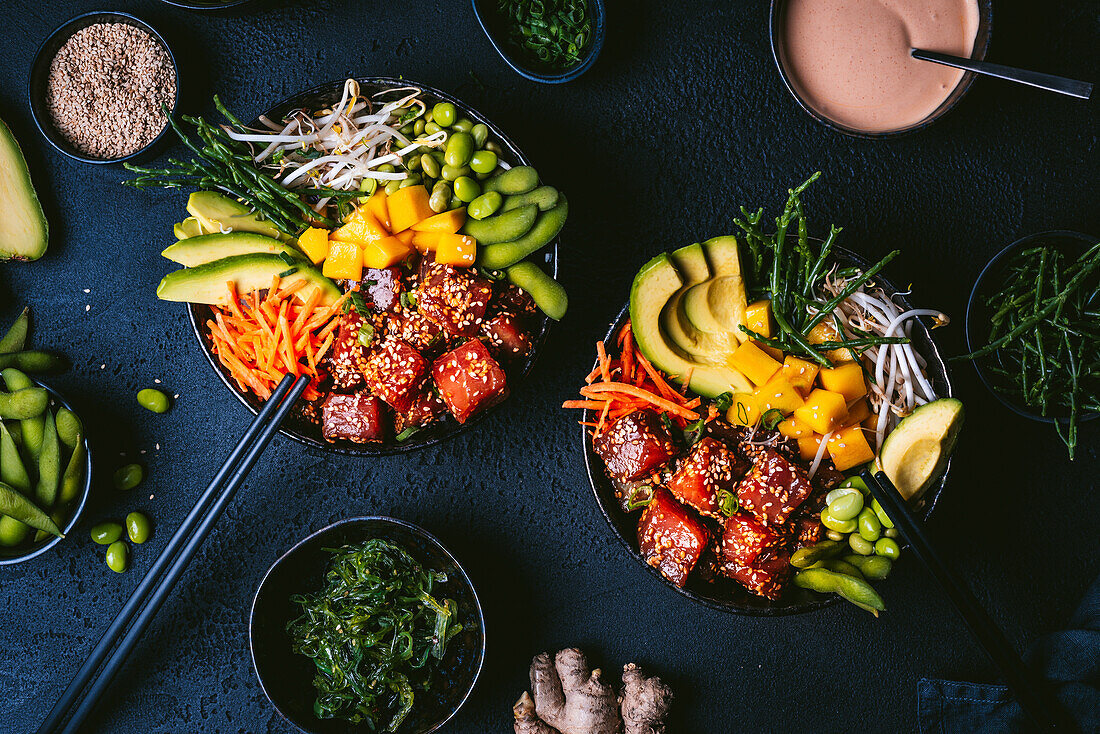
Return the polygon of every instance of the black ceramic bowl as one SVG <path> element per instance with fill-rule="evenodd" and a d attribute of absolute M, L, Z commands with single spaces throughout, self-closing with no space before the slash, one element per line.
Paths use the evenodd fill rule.
<path fill-rule="evenodd" d="M 437 539 L 416 525 L 392 518 L 372 516 L 343 520 L 311 534 L 280 557 L 266 573 L 255 595 L 250 616 L 250 647 L 257 677 L 267 698 L 288 721 L 307 734 L 349 734 L 366 731 L 366 726 L 355 726 L 341 720 L 318 719 L 313 712 L 315 692 L 312 682 L 315 670 L 312 660 L 291 652 L 291 642 L 286 630 L 287 623 L 300 616 L 300 609 L 290 601 L 291 595 L 316 592 L 323 587 L 324 575 L 332 554 L 326 550 L 381 537 L 399 544 L 426 567 L 446 572 L 449 580 L 438 588 L 457 604 L 463 630 L 451 640 L 444 656 L 440 690 L 431 694 L 418 692 L 411 713 L 398 730 L 398 734 L 425 734 L 439 730 L 457 713 L 472 691 L 481 672 L 485 654 L 485 626 L 478 595 L 462 566 Z"/>
<path fill-rule="evenodd" d="M 14 548 L 0 547 L 0 566 L 18 564 L 41 555 L 64 539 L 50 536 L 38 543 L 26 544 Z M 90 493 L 92 464 L 91 453 L 86 438 L 83 439 L 85 455 L 84 481 L 79 494 L 72 503 L 69 516 L 61 527 L 62 532 L 67 536 L 75 527 L 80 519 Z M 35 383 L 49 392 L 51 397 L 51 408 L 63 407 L 75 412 L 63 396 L 47 384 L 32 378 Z"/>
<path fill-rule="evenodd" d="M 850 128 L 825 116 L 811 106 L 803 97 L 785 68 L 781 36 L 784 15 L 788 0 L 772 0 L 769 21 L 769 32 L 772 55 L 779 73 L 786 88 L 802 108 L 816 120 L 831 129 L 855 137 L 870 139 L 892 138 L 924 129 L 955 107 L 969 89 L 978 75 L 966 71 L 951 94 L 926 118 L 908 127 L 890 131 L 872 132 Z M 971 59 L 984 60 L 990 44 L 992 25 L 992 0 L 977 0 L 979 11 L 979 24 Z"/>
<path fill-rule="evenodd" d="M 988 305 L 989 299 L 1003 284 L 1004 266 L 1012 255 L 1024 248 L 1044 244 L 1056 244 L 1066 255 L 1078 256 L 1089 247 L 1097 243 L 1098 239 L 1081 233 L 1063 230 L 1055 230 L 1031 235 L 1018 240 L 1003 249 L 988 262 L 979 275 L 971 292 L 966 311 L 965 333 L 968 351 L 973 352 L 988 344 L 992 313 Z M 1060 410 L 1045 416 L 999 389 L 1005 387 L 1003 380 L 987 368 L 1000 364 L 997 352 L 990 355 L 971 361 L 981 381 L 1002 404 L 1018 415 L 1044 423 L 1066 422 L 1069 418 L 1068 410 Z M 1080 415 L 1080 421 L 1087 421 L 1099 417 L 1096 413 L 1084 411 Z"/>
<path fill-rule="evenodd" d="M 170 113 L 174 115 L 179 104 L 181 83 L 178 65 L 170 47 L 164 39 L 153 27 L 136 17 L 127 13 L 111 11 L 97 11 L 78 16 L 59 27 L 42 43 L 32 63 L 29 79 L 29 99 L 33 117 L 37 127 L 50 144 L 60 152 L 78 161 L 94 164 L 109 164 L 135 160 L 152 152 L 164 138 L 169 129 L 167 122 L 160 134 L 144 147 L 125 156 L 107 159 L 91 157 L 77 149 L 58 132 L 54 125 L 48 108 L 46 91 L 51 63 L 62 45 L 75 33 L 89 26 L 100 23 L 124 23 L 138 28 L 148 33 L 162 46 L 171 60 L 176 80 L 175 102 Z"/>
<path fill-rule="evenodd" d="M 556 72 L 541 70 L 530 65 L 512 51 L 508 43 L 508 32 L 507 23 L 496 10 L 496 0 L 471 0 L 475 14 L 482 29 L 486 34 L 494 48 L 510 68 L 526 79 L 540 83 L 557 84 L 572 81 L 587 71 L 594 63 L 602 48 L 606 31 L 606 15 L 603 0 L 586 0 L 591 18 L 591 36 L 578 62 L 569 68 Z"/>
<path fill-rule="evenodd" d="M 692 576 L 684 588 L 675 586 L 655 568 L 647 564 L 640 552 L 637 537 L 637 524 L 641 512 L 625 513 L 620 506 L 602 460 L 595 452 L 587 428 L 581 427 L 581 443 L 591 487 L 601 511 L 616 536 L 631 556 L 662 583 L 697 603 L 729 613 L 756 616 L 780 616 L 810 612 L 831 605 L 840 599 L 834 595 L 824 596 L 790 584 L 780 599 L 774 602 L 752 594 L 732 580 L 721 578 L 713 582 L 707 582 Z M 918 321 L 914 323 L 912 338 L 914 347 L 927 361 L 933 388 L 940 397 L 950 397 L 952 393 L 949 371 L 926 327 Z M 917 500 L 914 509 L 927 520 L 946 484 L 950 466 L 949 462 L 941 478 Z M 837 247 L 833 254 L 842 262 L 866 269 L 870 264 L 851 251 Z M 629 302 L 621 311 L 605 336 L 605 343 L 611 343 L 629 317 Z M 880 275 L 874 279 L 889 295 L 899 291 Z M 895 302 L 907 310 L 912 307 L 905 297 L 895 295 Z M 598 414 L 585 410 L 585 422 L 598 421 Z"/>
<path fill-rule="evenodd" d="M 341 454 L 356 456 L 376 456 L 402 453 L 424 447 L 453 436 L 475 425 L 496 408 L 495 406 L 475 415 L 464 424 L 460 424 L 449 416 L 399 444 L 391 442 L 376 446 L 358 444 L 342 440 L 334 443 L 324 440 L 317 424 L 293 415 L 286 420 L 280 430 L 282 434 L 308 446 Z M 362 93 L 367 95 L 389 89 L 413 87 L 422 89 L 429 104 L 440 101 L 449 101 L 476 123 L 484 123 L 490 128 L 490 140 L 496 140 L 503 150 L 503 160 L 512 165 L 530 165 L 529 160 L 509 138 L 491 121 L 457 99 L 437 89 L 405 79 L 386 77 L 370 77 L 357 79 Z M 206 359 L 225 386 L 254 414 L 260 410 L 263 402 L 253 394 L 241 392 L 227 370 L 221 364 L 212 351 L 212 343 L 206 324 L 210 312 L 208 306 L 192 304 L 188 306 L 193 332 L 201 345 Z M 269 119 L 279 119 L 292 110 L 300 108 L 315 109 L 326 107 L 339 99 L 344 80 L 327 83 L 289 97 L 263 113 Z M 531 371 L 553 321 L 543 315 L 533 334 L 532 349 L 523 363 L 509 367 L 506 371 L 511 389 Z M 538 256 L 544 259 L 540 264 L 551 276 L 557 278 L 560 236 Z"/>

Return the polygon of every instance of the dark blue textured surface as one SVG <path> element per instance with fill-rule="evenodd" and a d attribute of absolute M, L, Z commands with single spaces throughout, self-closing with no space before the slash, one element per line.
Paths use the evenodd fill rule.
<path fill-rule="evenodd" d="M 193 14 L 149 0 L 112 3 L 145 19 L 169 37 L 184 71 L 185 109 L 209 111 L 213 92 L 246 117 L 296 90 L 350 74 L 399 74 L 450 90 L 496 120 L 573 203 L 561 261 L 573 304 L 527 384 L 475 431 L 417 454 L 367 461 L 335 458 L 277 438 L 114 685 L 89 732 L 287 732 L 254 681 L 247 649 L 247 612 L 255 586 L 274 557 L 310 532 L 344 516 L 387 513 L 421 524 L 448 544 L 479 586 L 487 613 L 489 652 L 481 683 L 451 731 L 506 732 L 533 653 L 580 644 L 610 671 L 633 659 L 661 673 L 677 691 L 674 732 L 915 730 L 916 682 L 922 676 L 995 681 L 996 674 L 923 570 L 909 557 L 882 587 L 889 611 L 878 620 L 845 604 L 798 618 L 742 619 L 697 607 L 655 582 L 617 545 L 589 493 L 573 416 L 558 409 L 591 365 L 592 345 L 619 310 L 636 266 L 660 250 L 730 231 L 737 204 L 779 206 L 783 190 L 819 167 L 826 175 L 807 198 L 813 216 L 845 225 L 844 243 L 871 256 L 901 247 L 889 277 L 916 285 L 913 301 L 943 308 L 958 320 L 938 333 L 948 354 L 960 349 L 965 298 L 983 262 L 1005 244 L 1028 232 L 1062 227 L 1100 234 L 1096 105 L 980 80 L 954 112 L 921 134 L 887 142 L 847 139 L 814 123 L 787 95 L 771 63 L 764 2 L 620 3 L 610 6 L 606 46 L 595 68 L 574 83 L 553 87 L 525 82 L 507 69 L 478 28 L 468 3 L 369 3 L 356 0 L 272 0 L 221 17 Z M 26 75 L 35 47 L 57 24 L 100 3 L 62 0 L 0 4 L 0 112 L 23 144 L 50 215 L 51 251 L 37 264 L 0 266 L 0 316 L 7 322 L 28 302 L 38 315 L 35 343 L 67 351 L 75 367 L 55 382 L 83 412 L 97 456 L 94 496 L 79 533 L 32 563 L 0 570 L 0 731 L 31 731 L 159 551 L 250 417 L 212 376 L 189 332 L 183 307 L 156 301 L 153 286 L 169 266 L 159 255 L 183 213 L 183 194 L 121 189 L 122 170 L 79 165 L 50 150 L 31 124 L 25 96 Z M 952 480 L 929 527 L 1019 647 L 1062 625 L 1100 568 L 1096 506 L 1098 429 L 1084 429 L 1077 463 L 1071 466 L 1049 427 L 1020 421 L 988 396 L 967 365 L 956 369 L 957 392 L 969 408 Z M 990 60 L 1095 80 L 1100 76 L 1095 2 L 997 3 Z M 90 523 L 136 509 L 148 512 L 157 528 L 124 576 L 111 573 L 86 534 Z M 140 411 L 133 395 L 158 379 L 181 397 L 167 416 Z M 140 457 L 150 471 L 143 487 L 121 496 L 109 484 L 115 466 Z"/>

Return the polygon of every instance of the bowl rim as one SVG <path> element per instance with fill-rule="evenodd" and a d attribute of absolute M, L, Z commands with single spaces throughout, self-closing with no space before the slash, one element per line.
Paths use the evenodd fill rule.
<path fill-rule="evenodd" d="M 979 75 L 972 72 L 964 72 L 956 86 L 939 106 L 925 118 L 907 127 L 888 131 L 868 131 L 851 128 L 833 120 L 814 109 L 802 96 L 788 73 L 782 59 L 781 26 L 780 18 L 790 0 L 770 0 L 768 30 L 772 57 L 785 88 L 803 110 L 819 123 L 832 130 L 856 138 L 870 140 L 893 139 L 923 130 L 954 109 L 966 95 Z M 979 24 L 971 59 L 984 60 L 988 53 L 992 38 L 993 16 L 993 0 L 977 0 L 979 11 Z"/>
<path fill-rule="evenodd" d="M 0 555 L 0 566 L 15 565 L 33 559 L 43 554 L 68 537 L 81 519 L 90 495 L 92 480 L 92 453 L 86 436 L 81 436 L 82 441 L 85 452 L 85 477 L 81 491 L 73 507 L 72 513 L 69 519 L 61 529 L 64 537 L 53 536 L 40 544 L 31 546 L 26 553 L 15 555 Z M 75 411 L 64 395 L 47 383 L 30 375 L 32 382 L 48 391 L 52 400 L 56 402 L 59 406 L 67 409 L 79 417 L 79 413 Z"/>
<path fill-rule="evenodd" d="M 166 4 L 183 9 L 201 12 L 208 12 L 224 10 L 237 7 L 255 1 L 253 0 L 216 0 L 217 4 L 206 4 L 184 0 L 160 0 Z"/>
<path fill-rule="evenodd" d="M 85 163 L 96 165 L 118 164 L 136 159 L 149 152 L 162 141 L 172 126 L 168 121 L 157 136 L 144 146 L 133 152 L 117 158 L 94 158 L 80 152 L 62 137 L 53 124 L 45 107 L 44 92 L 35 81 L 40 80 L 45 84 L 48 79 L 48 65 L 56 54 L 56 49 L 47 57 L 46 52 L 61 35 L 66 37 L 58 43 L 57 49 L 79 30 L 99 22 L 110 22 L 110 19 L 136 27 L 150 34 L 166 52 L 172 64 L 176 85 L 175 99 L 169 114 L 169 119 L 175 116 L 179 107 L 182 85 L 179 66 L 174 53 L 164 37 L 149 23 L 130 13 L 112 10 L 90 11 L 74 17 L 54 29 L 40 44 L 32 61 L 27 83 L 28 99 L 32 117 L 39 132 L 53 148 L 70 158 Z"/>
<path fill-rule="evenodd" d="M 965 315 L 964 332 L 968 354 L 983 346 L 975 333 L 977 327 L 977 313 L 981 307 L 981 289 L 987 277 L 991 277 L 1001 261 L 1020 248 L 1039 242 L 1058 239 L 1075 241 L 1086 245 L 1098 243 L 1100 238 L 1092 237 L 1084 233 L 1071 230 L 1050 230 L 1021 237 L 999 251 L 984 265 L 973 285 L 967 303 Z M 1060 416 L 1043 416 L 1010 399 L 994 388 L 993 383 L 983 366 L 984 360 L 980 358 L 968 360 L 973 366 L 982 384 L 1001 404 L 1017 415 L 1038 422 L 1047 424 L 1068 423 L 1069 418 Z M 1079 422 L 1084 423 L 1100 417 L 1098 413 L 1086 412 L 1079 416 Z"/>
<path fill-rule="evenodd" d="M 472 0 L 472 6 L 479 25 L 494 49 L 511 69 L 524 78 L 531 81 L 548 84 L 562 84 L 576 79 L 591 68 L 602 50 L 606 32 L 606 14 L 603 0 L 587 0 L 588 5 L 593 14 L 594 26 L 588 50 L 585 56 L 579 63 L 560 72 L 550 73 L 537 71 L 521 62 L 507 51 L 503 41 L 499 41 L 493 27 L 493 23 L 482 14 L 482 0 Z"/>
<path fill-rule="evenodd" d="M 419 441 L 416 434 L 404 443 L 386 442 L 378 446 L 343 441 L 331 443 L 318 436 L 307 435 L 284 423 L 279 429 L 279 433 L 303 445 L 322 451 L 346 456 L 373 457 L 403 454 L 434 445 L 464 432 L 481 422 L 510 399 L 506 399 L 472 416 L 464 423 L 444 422 L 444 430 L 434 431 L 429 428 Z M 530 165 L 530 159 L 492 120 L 447 92 L 411 79 L 382 76 L 349 77 L 364 85 L 380 85 L 392 88 L 415 87 L 431 96 L 453 104 L 474 120 L 486 124 L 505 150 L 513 155 L 520 165 Z M 207 308 L 201 304 L 185 304 L 192 331 L 207 362 L 226 388 L 255 416 L 263 404 L 254 396 L 240 391 L 210 349 L 205 336 L 205 315 L 200 319 L 198 312 Z M 555 322 L 543 313 L 533 337 L 531 350 L 522 367 L 509 377 L 509 391 L 524 382 L 535 365 Z M 322 83 L 287 96 L 260 114 L 269 117 L 299 98 L 339 90 L 347 78 Z M 543 258 L 542 264 L 553 278 L 557 279 L 560 265 L 561 234 L 532 258 Z"/>
<path fill-rule="evenodd" d="M 748 606 L 703 595 L 688 587 L 678 587 L 663 576 L 660 571 L 647 563 L 632 540 L 619 531 L 615 516 L 625 514 L 615 505 L 607 506 L 602 497 L 600 484 L 609 484 L 603 463 L 595 453 L 585 426 L 581 426 L 580 437 L 590 487 L 598 507 L 613 534 L 631 557 L 664 585 L 697 604 L 733 615 L 760 617 L 780 617 L 804 614 L 825 608 L 841 601 L 836 594 L 813 599 L 809 602 L 779 606 L 772 602 L 758 606 Z M 944 359 L 928 328 L 918 321 L 928 340 L 930 352 L 922 355 L 943 374 L 944 392 L 940 397 L 954 397 L 954 388 L 949 363 Z M 947 483 L 954 457 L 950 457 L 939 479 L 918 499 L 920 515 L 926 522 L 931 515 Z M 849 261 L 861 268 L 869 268 L 869 262 L 858 254 L 842 246 L 835 246 L 832 255 Z M 908 310 L 911 306 L 908 297 L 880 272 L 874 280 L 889 291 Z M 605 342 L 612 340 L 616 331 L 629 315 L 629 299 L 612 322 L 605 337 Z M 586 409 L 585 420 L 590 417 Z"/>
<path fill-rule="evenodd" d="M 264 586 L 276 568 L 311 540 L 345 526 L 376 524 L 383 526 L 395 526 L 405 529 L 427 541 L 452 563 L 459 572 L 461 581 L 469 590 L 474 602 L 481 642 L 478 650 L 477 663 L 469 686 L 455 707 L 449 714 L 423 733 L 428 734 L 437 731 L 453 719 L 465 704 L 473 692 L 484 668 L 487 646 L 487 638 L 484 611 L 477 590 L 464 567 L 443 543 L 434 535 L 415 523 L 397 518 L 380 515 L 364 515 L 339 520 L 313 532 L 298 541 L 275 560 L 265 572 L 253 595 L 249 611 L 249 652 L 255 677 L 268 701 L 283 719 L 300 731 L 310 734 L 296 724 L 282 709 L 269 693 L 256 661 L 256 647 L 254 633 L 257 601 Z"/>

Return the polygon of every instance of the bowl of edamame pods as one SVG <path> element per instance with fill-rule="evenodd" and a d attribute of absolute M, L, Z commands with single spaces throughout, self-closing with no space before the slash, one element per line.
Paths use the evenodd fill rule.
<path fill-rule="evenodd" d="M 63 396 L 51 387 L 10 367 L 1 373 L 6 391 L 0 392 L 0 565 L 16 564 L 37 557 L 55 545 L 75 527 L 87 502 L 91 484 L 91 456 L 82 423 Z"/>

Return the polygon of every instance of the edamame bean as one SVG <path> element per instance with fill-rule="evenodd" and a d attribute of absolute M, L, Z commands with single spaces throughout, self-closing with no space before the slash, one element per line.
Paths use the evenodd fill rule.
<path fill-rule="evenodd" d="M 884 580 L 889 574 L 892 568 L 892 562 L 888 559 L 884 557 L 875 555 L 870 556 L 856 555 L 845 555 L 844 560 L 859 568 L 865 578 L 875 581 Z"/>
<path fill-rule="evenodd" d="M 31 480 L 10 432 L 4 424 L 0 421 L 0 480 L 25 495 L 29 494 L 31 490 Z"/>
<path fill-rule="evenodd" d="M 563 193 L 556 207 L 539 215 L 534 224 L 526 234 L 515 240 L 479 248 L 479 264 L 491 270 L 504 269 L 522 260 L 551 242 L 561 230 L 568 216 L 568 201 Z M 506 216 L 513 212 L 495 215 L 499 217 Z"/>
<path fill-rule="evenodd" d="M 826 494 L 826 505 L 830 505 L 837 499 L 844 496 L 855 493 L 855 494 L 859 494 L 857 489 L 850 487 L 837 487 Z"/>
<path fill-rule="evenodd" d="M 406 176 L 406 178 L 400 181 L 399 189 L 415 185 L 419 185 L 421 182 L 421 176 L 417 173 L 411 173 Z"/>
<path fill-rule="evenodd" d="M 456 167 L 446 164 L 441 167 L 441 176 L 445 181 L 452 182 L 458 178 L 464 176 L 468 176 L 473 172 L 468 166 Z"/>
<path fill-rule="evenodd" d="M 27 525 L 11 517 L 5 515 L 0 517 L 0 546 L 10 547 L 14 547 L 22 544 L 30 533 L 31 528 Z"/>
<path fill-rule="evenodd" d="M 29 308 L 25 307 L 9 329 L 0 340 L 0 353 L 8 353 L 20 351 L 24 348 L 29 328 Z M 17 389 L 13 387 L 9 384 L 9 389 Z"/>
<path fill-rule="evenodd" d="M 835 518 L 839 520 L 849 520 L 857 517 L 864 508 L 863 495 L 854 489 L 852 492 L 839 497 L 828 503 L 828 511 Z"/>
<path fill-rule="evenodd" d="M 442 129 L 439 124 L 433 121 L 428 121 L 425 125 L 424 133 L 427 135 L 433 135 L 438 132 Z"/>
<path fill-rule="evenodd" d="M 167 395 L 159 390 L 147 388 L 138 392 L 137 399 L 139 405 L 154 413 L 165 413 L 169 408 L 169 399 Z"/>
<path fill-rule="evenodd" d="M 401 188 L 402 181 L 398 179 L 399 180 L 391 180 L 386 184 L 385 189 L 387 196 L 391 195 Z"/>
<path fill-rule="evenodd" d="M 36 387 L 31 387 L 18 390 L 11 393 L 0 393 L 0 418 L 21 420 L 33 418 L 42 415 L 48 406 L 49 395 L 45 389 Z"/>
<path fill-rule="evenodd" d="M 15 368 L 11 367 L 1 371 L 8 390 L 12 392 L 23 389 L 32 387 L 35 385 L 26 374 Z"/>
<path fill-rule="evenodd" d="M 479 123 L 474 125 L 470 132 L 473 137 L 478 148 L 484 148 L 488 140 L 489 132 L 490 132 L 488 126 L 482 123 Z"/>
<path fill-rule="evenodd" d="M 128 514 L 126 518 L 126 524 L 127 534 L 131 542 L 138 544 L 144 543 L 148 538 L 151 532 L 151 525 L 149 520 L 144 514 L 135 511 Z"/>
<path fill-rule="evenodd" d="M 899 531 L 895 528 L 885 528 L 883 531 L 883 535 L 888 538 L 895 538 L 899 537 Z"/>
<path fill-rule="evenodd" d="M 86 452 L 82 437 L 78 434 L 78 441 L 70 456 L 68 465 L 62 477 L 59 495 L 59 504 L 64 506 L 76 499 L 84 485 L 85 474 Z"/>
<path fill-rule="evenodd" d="M 826 538 L 836 541 L 841 541 L 845 540 L 846 536 L 839 532 L 827 528 L 826 533 Z"/>
<path fill-rule="evenodd" d="M 529 166 L 516 166 L 501 173 L 486 181 L 485 186 L 485 191 L 497 191 L 505 195 L 522 194 L 533 190 L 538 184 L 538 175 L 536 170 Z"/>
<path fill-rule="evenodd" d="M 461 232 L 477 239 L 480 250 L 489 244 L 513 242 L 528 233 L 534 225 L 538 216 L 538 210 L 535 205 L 529 206 L 498 214 L 482 220 L 468 219 L 464 224 Z M 500 269 L 505 266 L 491 268 Z"/>
<path fill-rule="evenodd" d="M 895 561 L 900 555 L 900 548 L 896 541 L 890 538 L 879 538 L 874 545 L 874 552 L 878 555 Z"/>
<path fill-rule="evenodd" d="M 440 213 L 447 211 L 449 200 L 451 197 L 451 186 L 445 181 L 437 181 L 432 190 L 429 200 L 429 206 L 435 213 Z"/>
<path fill-rule="evenodd" d="M 403 135 L 407 137 L 414 135 L 414 126 L 411 122 L 399 128 L 399 132 Z"/>
<path fill-rule="evenodd" d="M 568 308 L 568 298 L 564 288 L 534 263 L 527 261 L 510 266 L 506 270 L 509 281 L 529 294 L 536 304 L 546 315 L 555 320 L 561 320 Z"/>
<path fill-rule="evenodd" d="M 366 203 L 377 188 L 378 183 L 377 179 L 367 177 L 361 180 L 359 187 L 359 190 L 365 194 L 362 196 L 358 197 L 359 203 Z"/>
<path fill-rule="evenodd" d="M 419 172 L 421 168 L 420 156 L 410 155 L 408 158 L 404 160 L 404 165 L 407 171 L 412 172 Z"/>
<path fill-rule="evenodd" d="M 887 528 L 893 529 L 895 526 L 893 522 L 881 506 L 877 499 L 872 499 L 871 507 L 882 525 Z"/>
<path fill-rule="evenodd" d="M 498 164 L 498 158 L 494 152 L 483 150 L 479 150 L 474 153 L 471 158 L 469 164 L 472 170 L 481 174 L 488 174 L 495 170 Z"/>
<path fill-rule="evenodd" d="M 23 495 L 8 485 L 0 482 L 0 514 L 9 516 L 35 529 L 44 531 L 62 538 L 60 530 L 51 517 Z"/>
<path fill-rule="evenodd" d="M 878 540 L 881 534 L 882 525 L 871 508 L 865 508 L 859 513 L 858 520 L 858 527 L 859 535 L 866 540 L 872 542 Z"/>
<path fill-rule="evenodd" d="M 822 568 L 807 568 L 796 573 L 793 580 L 797 586 L 824 593 L 837 593 L 850 602 L 876 615 L 880 611 L 886 610 L 881 598 L 868 583 L 859 579 Z"/>
<path fill-rule="evenodd" d="M 478 182 L 467 176 L 462 176 L 455 180 L 453 186 L 455 195 L 464 203 L 469 203 L 481 195 L 481 188 Z"/>
<path fill-rule="evenodd" d="M 396 173 L 396 168 L 393 164 L 385 163 L 376 167 L 377 172 L 390 173 Z"/>
<path fill-rule="evenodd" d="M 843 487 L 852 487 L 857 489 L 865 495 L 869 494 L 869 489 L 861 477 L 857 476 L 851 476 L 844 481 L 840 486 Z"/>
<path fill-rule="evenodd" d="M 109 545 L 117 541 L 122 537 L 123 529 L 122 525 L 113 521 L 108 521 L 97 524 L 90 530 L 90 536 L 93 542 L 102 545 Z"/>
<path fill-rule="evenodd" d="M 866 539 L 860 533 L 851 533 L 848 537 L 849 544 L 852 550 L 861 555 L 870 555 L 874 549 L 872 542 Z"/>
<path fill-rule="evenodd" d="M 38 504 L 44 508 L 52 508 L 57 499 L 62 469 L 60 455 L 60 443 L 52 413 L 46 411 L 44 415 L 44 428 L 38 464 L 38 481 L 35 493 Z"/>
<path fill-rule="evenodd" d="M 125 542 L 121 541 L 117 541 L 110 544 L 106 552 L 105 560 L 109 568 L 117 573 L 122 573 L 127 569 L 129 551 Z"/>
<path fill-rule="evenodd" d="M 832 516 L 828 509 L 828 507 L 821 511 L 820 517 L 822 523 L 827 528 L 845 534 L 854 532 L 857 527 L 857 523 L 855 519 L 840 520 Z"/>
<path fill-rule="evenodd" d="M 448 203 L 448 210 L 461 208 L 464 204 L 464 202 L 456 196 L 452 194 L 452 195 Z"/>
<path fill-rule="evenodd" d="M 440 102 L 435 105 L 432 110 L 432 119 L 434 123 L 443 128 L 452 126 L 456 120 L 457 111 L 454 105 L 448 102 Z"/>
<path fill-rule="evenodd" d="M 414 121 L 414 135 L 418 137 L 422 136 L 425 131 L 426 122 L 423 118 L 419 118 Z"/>
<path fill-rule="evenodd" d="M 499 144 L 494 141 L 489 141 L 484 144 L 483 148 L 494 153 L 499 157 L 503 155 L 503 149 Z"/>
<path fill-rule="evenodd" d="M 131 490 L 138 486 L 144 478 L 144 468 L 139 464 L 133 463 L 120 467 L 114 474 L 114 484 L 117 490 Z"/>
<path fill-rule="evenodd" d="M 467 208 L 467 212 L 468 216 L 476 220 L 482 220 L 496 213 L 502 205 L 503 201 L 503 197 L 497 192 L 487 192 L 471 201 Z"/>
<path fill-rule="evenodd" d="M 460 117 L 452 126 L 453 130 L 469 134 L 472 130 L 474 126 L 473 121 L 466 117 Z"/>
<path fill-rule="evenodd" d="M 447 165 L 456 168 L 461 168 L 465 166 L 470 162 L 475 150 L 475 146 L 472 136 L 466 132 L 454 132 L 447 142 L 445 150 L 445 158 Z"/>
<path fill-rule="evenodd" d="M 421 167 L 425 174 L 432 178 L 438 179 L 441 175 L 441 168 L 437 161 L 429 154 L 425 153 L 420 156 Z"/>
<path fill-rule="evenodd" d="M 844 547 L 841 543 L 829 540 L 819 541 L 815 545 L 797 549 L 791 556 L 790 564 L 796 568 L 804 568 L 809 567 L 818 562 L 836 556 Z"/>

